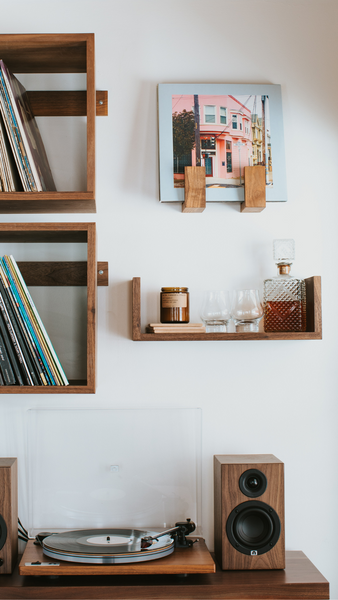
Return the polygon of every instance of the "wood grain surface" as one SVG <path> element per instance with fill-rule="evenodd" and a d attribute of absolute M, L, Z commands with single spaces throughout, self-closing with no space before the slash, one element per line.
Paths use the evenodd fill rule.
<path fill-rule="evenodd" d="M 41 547 L 34 545 L 34 541 L 29 541 L 19 566 L 19 573 L 22 575 L 78 575 L 82 576 L 95 575 L 120 575 L 171 574 L 214 573 L 216 570 L 215 563 L 208 550 L 203 539 L 201 538 L 190 548 L 178 548 L 169 556 L 154 560 L 136 563 L 103 565 L 97 564 L 84 564 L 56 560 L 44 555 Z M 37 562 L 46 562 L 59 563 L 59 566 L 27 566 L 26 563 Z"/>
<path fill-rule="evenodd" d="M 0 242 L 33 243 L 87 243 L 87 264 L 86 275 L 87 297 L 87 376 L 85 381 L 74 381 L 68 386 L 0 386 L 0 394 L 64 394 L 95 393 L 96 349 L 96 316 L 97 272 L 96 249 L 96 223 L 0 223 Z M 106 274 L 107 269 L 103 268 Z"/>
<path fill-rule="evenodd" d="M 241 203 L 241 212 L 260 212 L 266 208 L 266 191 L 265 170 L 265 166 L 256 165 L 256 166 L 244 167 L 244 202 Z"/>
<path fill-rule="evenodd" d="M 218 563 L 225 569 L 231 570 L 281 569 L 285 568 L 285 535 L 284 512 L 284 464 L 272 455 L 253 455 L 249 457 L 245 455 L 223 456 L 216 455 L 214 459 L 214 489 L 215 521 L 214 525 L 215 535 L 215 552 Z M 260 501 L 266 504 L 276 511 L 281 523 L 281 532 L 278 540 L 271 550 L 262 555 L 252 556 L 241 553 L 232 546 L 226 534 L 226 523 L 231 512 L 239 505 L 250 500 Z M 255 468 L 262 472 L 267 478 L 267 488 L 261 496 L 251 499 L 242 493 L 239 486 L 239 480 L 242 473 L 251 468 Z"/>
<path fill-rule="evenodd" d="M 41 214 L 58 213 L 96 213 L 96 204 L 94 195 L 94 191 L 83 191 L 71 192 L 65 191 L 63 192 L 0 192 L 0 214 L 33 214 L 37 213 Z"/>
<path fill-rule="evenodd" d="M 0 550 L 0 575 L 12 573 L 16 565 L 18 557 L 18 537 L 17 532 L 18 510 L 18 487 L 17 458 L 0 458 L 0 513 L 5 523 L 7 530 L 7 536 L 4 544 Z"/>
<path fill-rule="evenodd" d="M 185 167 L 185 188 L 184 195 L 185 199 L 182 205 L 182 212 L 187 213 L 196 213 L 203 212 L 206 206 L 206 190 L 205 171 L 205 167 Z"/>
<path fill-rule="evenodd" d="M 46 116 L 44 117 L 59 116 L 87 116 L 87 95 L 86 91 L 35 91 L 29 90 L 27 93 L 32 111 L 35 117 Z M 108 91 L 96 91 L 96 116 L 108 116 Z"/>
<path fill-rule="evenodd" d="M 87 286 L 87 261 L 60 261 L 62 262 L 53 261 L 43 262 L 45 261 L 32 262 L 18 261 L 18 266 L 25 281 L 28 286 L 56 286 L 60 287 L 69 286 Z M 96 270 L 97 272 L 97 286 L 108 286 L 108 262 L 98 262 Z"/>
<path fill-rule="evenodd" d="M 43 577 L 20 576 L 17 567 L 12 576 L 4 575 L 0 577 L 0 600 L 21 600 L 25 599 L 38 600 L 69 600 L 73 599 L 82 600 L 226 600 L 292 600 L 329 600 L 329 583 L 325 578 L 301 551 L 286 551 L 286 570 L 246 571 L 221 571 L 218 567 L 216 573 L 190 575 L 183 577 L 176 575 L 153 575 L 79 576 Z"/>
<path fill-rule="evenodd" d="M 89 33 L 79 34 L 2 34 L 0 37 L 0 53 L 2 58 L 12 72 L 17 74 L 24 73 L 86 73 L 86 53 L 87 45 L 94 42 L 94 33 Z"/>
<path fill-rule="evenodd" d="M 96 213 L 95 194 L 95 122 L 96 114 L 107 115 L 107 92 L 95 93 L 95 45 L 94 34 L 90 34 L 8 34 L 0 35 L 0 55 L 11 71 L 17 74 L 24 73 L 86 73 L 86 90 L 82 92 L 72 91 L 67 92 L 57 91 L 29 92 L 35 113 L 41 116 L 83 114 L 87 116 L 87 155 L 86 159 L 87 175 L 86 189 L 75 192 L 0 192 L 0 214 L 69 213 Z"/>

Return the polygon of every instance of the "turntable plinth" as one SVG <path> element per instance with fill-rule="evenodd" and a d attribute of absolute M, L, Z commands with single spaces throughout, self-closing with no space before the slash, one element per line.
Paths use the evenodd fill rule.
<path fill-rule="evenodd" d="M 12 575 L 1 575 L 0 580 L 0 600 L 71 600 L 138 600 L 142 599 L 153 600 L 255 600 L 274 600 L 278 599 L 293 600 L 328 600 L 330 596 L 328 582 L 305 555 L 299 551 L 286 551 L 286 570 L 240 571 L 223 571 L 218 568 L 216 573 L 192 574 L 187 577 L 180 577 L 176 575 L 125 575 L 105 577 L 85 577 L 81 576 L 69 577 L 27 577 L 19 575 L 17 566 Z"/>
<path fill-rule="evenodd" d="M 19 571 L 20 575 L 48 576 L 77 575 L 114 575 L 179 574 L 183 574 L 214 573 L 216 570 L 215 563 L 202 538 L 198 538 L 198 541 L 190 548 L 176 548 L 173 553 L 169 556 L 155 560 L 137 563 L 119 564 L 86 564 L 54 560 L 44 555 L 41 547 L 35 545 L 31 539 L 28 543 L 19 565 Z M 30 564 L 32 563 L 57 563 L 58 566 L 52 566 L 41 564 Z"/>

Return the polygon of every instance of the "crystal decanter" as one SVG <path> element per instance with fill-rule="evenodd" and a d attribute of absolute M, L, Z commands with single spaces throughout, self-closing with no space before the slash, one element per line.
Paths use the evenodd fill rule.
<path fill-rule="evenodd" d="M 278 239 L 273 241 L 273 256 L 278 268 L 278 272 L 277 276 L 264 280 L 264 330 L 267 332 L 296 332 L 306 331 L 306 289 L 304 280 L 291 276 L 290 273 L 292 262 L 295 257 L 295 243 L 293 239 Z"/>

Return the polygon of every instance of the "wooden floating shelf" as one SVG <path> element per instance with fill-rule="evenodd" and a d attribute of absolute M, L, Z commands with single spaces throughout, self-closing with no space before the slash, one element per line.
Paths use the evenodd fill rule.
<path fill-rule="evenodd" d="M 195 333 L 179 334 L 173 333 L 161 334 L 143 333 L 141 329 L 141 280 L 138 276 L 132 279 L 132 337 L 133 341 L 232 341 L 287 340 L 315 340 L 322 339 L 321 296 L 321 279 L 318 275 L 304 280 L 306 284 L 307 308 L 307 332 L 275 332 L 269 333 L 265 332 L 251 333 L 253 332 L 237 333 Z"/>
<path fill-rule="evenodd" d="M 78 243 L 87 244 L 87 261 L 43 262 L 26 261 L 18 262 L 19 267 L 28 286 L 87 286 L 87 337 L 86 380 L 69 380 L 70 386 L 0 386 L 0 394 L 72 394 L 95 393 L 96 382 L 96 285 L 108 286 L 108 262 L 96 262 L 96 223 L 0 223 L 0 241 L 3 245 L 10 243 Z"/>
<path fill-rule="evenodd" d="M 10 70 L 15 74 L 30 73 L 86 73 L 86 91 L 27 91 L 31 103 L 32 111 L 35 116 L 87 116 L 87 181 L 85 190 L 57 192 L 0 192 L 0 214 L 96 213 L 95 196 L 95 117 L 108 115 L 108 91 L 95 91 L 94 34 L 0 34 L 0 55 Z"/>

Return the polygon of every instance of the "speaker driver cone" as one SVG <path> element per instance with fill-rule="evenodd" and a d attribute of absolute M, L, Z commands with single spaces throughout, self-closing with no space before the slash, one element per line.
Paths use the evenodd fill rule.
<path fill-rule="evenodd" d="M 268 505 L 259 501 L 248 501 L 237 506 L 229 515 L 226 526 L 226 533 L 231 544 L 240 552 L 244 554 L 263 554 L 269 551 L 277 542 L 280 536 L 281 526 L 279 518 L 276 512 Z"/>

